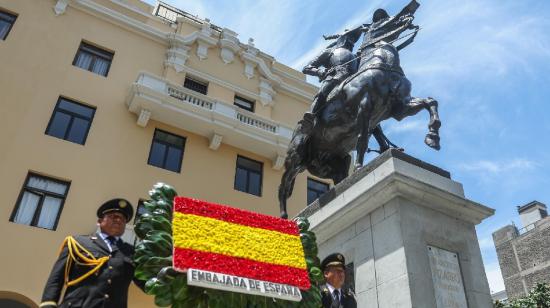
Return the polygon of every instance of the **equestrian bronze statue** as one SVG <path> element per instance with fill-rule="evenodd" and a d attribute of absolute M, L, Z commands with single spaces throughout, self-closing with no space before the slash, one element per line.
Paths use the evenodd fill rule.
<path fill-rule="evenodd" d="M 413 24 L 414 14 L 420 4 L 413 0 L 395 16 L 391 16 L 383 9 L 375 10 L 371 24 L 363 24 L 352 30 L 347 30 L 342 34 L 324 38 L 337 40 L 304 68 L 304 73 L 320 77 L 321 84 L 319 92 L 315 97 L 311 108 L 298 123 L 291 140 L 285 161 L 285 169 L 279 188 L 279 198 L 281 217 L 287 218 L 286 200 L 291 196 L 296 176 L 307 169 L 311 174 L 321 178 L 330 178 L 336 184 L 347 177 L 351 162 L 350 152 L 356 149 L 355 171 L 362 166 L 365 153 L 369 151 L 368 142 L 372 134 L 380 145 L 380 153 L 391 147 L 395 147 L 382 132 L 380 125 L 382 121 L 393 118 L 399 121 L 424 109 L 429 112 L 430 118 L 425 143 L 436 150 L 440 150 L 438 102 L 431 98 L 417 98 L 411 96 L 411 83 L 406 77 L 400 65 L 399 51 L 410 44 L 418 32 L 419 27 Z M 356 56 L 351 50 L 362 34 L 363 39 Z M 409 38 L 397 45 L 396 43 L 405 37 Z"/>

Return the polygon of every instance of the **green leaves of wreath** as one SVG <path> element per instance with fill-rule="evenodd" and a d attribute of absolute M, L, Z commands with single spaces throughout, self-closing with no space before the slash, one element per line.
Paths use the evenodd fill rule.
<path fill-rule="evenodd" d="M 260 296 L 249 295 L 203 288 L 187 285 L 187 278 L 185 274 L 175 271 L 172 267 L 172 255 L 173 251 L 172 236 L 172 214 L 173 200 L 177 193 L 171 186 L 158 182 L 149 193 L 151 200 L 144 202 L 146 212 L 139 217 L 135 225 L 134 230 L 139 240 L 134 257 L 136 266 L 135 275 L 138 279 L 145 281 L 145 293 L 155 296 L 155 304 L 161 307 L 171 306 L 175 308 L 191 307 L 196 308 L 222 308 L 267 308 L 278 307 L 307 308 L 321 307 L 321 296 L 317 284 L 322 282 L 323 275 L 319 267 L 319 260 L 315 234 L 309 230 L 309 222 L 303 218 L 298 218 L 297 223 L 300 230 L 300 237 L 304 249 L 309 276 L 312 286 L 308 291 L 302 291 L 302 302 L 294 302 Z"/>

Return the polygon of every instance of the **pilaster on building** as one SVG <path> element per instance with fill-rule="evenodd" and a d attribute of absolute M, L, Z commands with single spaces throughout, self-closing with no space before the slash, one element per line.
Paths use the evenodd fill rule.
<path fill-rule="evenodd" d="M 512 224 L 504 227 L 493 233 L 493 237 L 506 290 L 509 299 L 513 299 L 527 295 L 531 289 L 535 287 L 537 283 L 545 282 L 550 284 L 550 218 L 548 215 L 546 205 L 537 201 L 533 201 L 522 206 L 517 207 L 522 225 L 521 229 Z"/>

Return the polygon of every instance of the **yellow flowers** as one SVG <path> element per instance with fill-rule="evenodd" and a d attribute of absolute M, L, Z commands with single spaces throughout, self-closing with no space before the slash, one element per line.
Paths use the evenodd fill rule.
<path fill-rule="evenodd" d="M 303 249 L 299 236 L 292 235 L 276 231 L 253 227 L 224 221 L 208 217 L 174 212 L 173 225 L 173 238 L 175 247 L 184 248 L 242 258 L 260 262 L 305 269 L 306 265 Z"/>

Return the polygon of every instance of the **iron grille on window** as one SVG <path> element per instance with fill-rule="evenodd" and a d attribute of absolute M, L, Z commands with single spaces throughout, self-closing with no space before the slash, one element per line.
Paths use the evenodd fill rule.
<path fill-rule="evenodd" d="M 102 49 L 84 42 L 81 42 L 80 46 L 73 62 L 73 65 L 81 68 L 95 73 L 103 76 L 107 76 L 110 68 L 113 57 L 113 53 Z"/>
<path fill-rule="evenodd" d="M 157 129 L 156 128 L 149 155 L 148 164 L 161 168 L 180 173 L 186 138 L 182 137 Z"/>
<path fill-rule="evenodd" d="M 184 87 L 189 89 L 200 93 L 206 95 L 207 93 L 208 84 L 203 82 L 202 82 L 186 77 L 184 83 Z"/>
<path fill-rule="evenodd" d="M 256 161 L 240 156 L 237 157 L 235 180 L 234 185 L 234 189 L 240 191 L 259 196 L 261 196 L 262 185 L 263 165 L 261 162 Z"/>
<path fill-rule="evenodd" d="M 235 105 L 243 109 L 247 110 L 251 112 L 255 112 L 254 111 L 255 102 L 253 101 L 248 100 L 238 96 L 235 96 L 234 101 L 234 105 Z"/>
<path fill-rule="evenodd" d="M 316 200 L 322 195 L 329 190 L 329 185 L 325 183 L 309 178 L 307 180 L 307 203 L 308 205 L 312 203 Z"/>
<path fill-rule="evenodd" d="M 69 183 L 30 173 L 29 173 L 26 179 L 15 207 L 9 220 L 15 223 L 38 227 L 46 229 L 55 230 L 57 226 L 68 191 Z"/>
<path fill-rule="evenodd" d="M 17 16 L 0 10 L 0 38 L 1 40 L 5 40 L 11 29 L 16 20 Z"/>
<path fill-rule="evenodd" d="M 46 134 L 52 136 L 65 140 L 83 145 L 85 142 L 95 113 L 95 109 L 91 107 L 80 104 L 62 97 L 60 97 L 53 112 L 51 119 L 46 130 Z"/>

